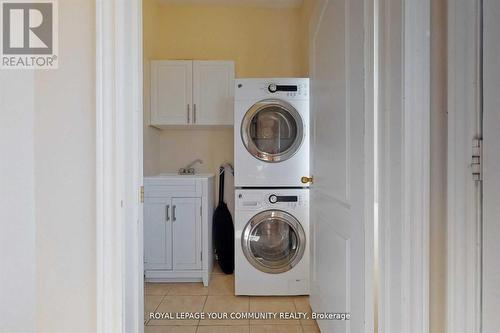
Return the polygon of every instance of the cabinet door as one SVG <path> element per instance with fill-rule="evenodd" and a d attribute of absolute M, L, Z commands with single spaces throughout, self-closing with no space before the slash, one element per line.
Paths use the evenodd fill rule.
<path fill-rule="evenodd" d="M 151 269 L 172 269 L 172 226 L 171 222 L 172 216 L 172 206 L 170 198 L 146 198 L 144 205 L 144 265 L 146 270 Z"/>
<path fill-rule="evenodd" d="M 234 62 L 230 61 L 194 61 L 193 78 L 193 123 L 201 125 L 233 125 L 234 91 Z"/>
<path fill-rule="evenodd" d="M 192 98 L 192 61 L 151 61 L 151 125 L 172 125 L 187 124 L 192 122 L 191 116 Z"/>
<path fill-rule="evenodd" d="M 201 269 L 201 198 L 172 198 L 172 223 L 173 245 L 173 270 L 192 270 Z"/>

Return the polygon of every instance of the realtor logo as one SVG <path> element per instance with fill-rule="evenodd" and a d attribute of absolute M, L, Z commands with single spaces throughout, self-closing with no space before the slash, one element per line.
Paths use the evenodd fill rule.
<path fill-rule="evenodd" d="M 1 8 L 2 27 L 1 58 L 1 68 L 26 69 L 33 69 L 40 68 L 44 69 L 57 68 L 57 8 L 55 0 L 44 0 L 29 2 L 21 0 L 0 0 Z"/>

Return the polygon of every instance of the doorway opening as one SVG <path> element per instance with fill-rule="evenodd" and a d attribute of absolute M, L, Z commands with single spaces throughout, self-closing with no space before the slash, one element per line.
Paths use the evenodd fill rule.
<path fill-rule="evenodd" d="M 143 0 L 144 124 L 143 133 L 144 169 L 144 332 L 153 331 L 160 326 L 183 326 L 186 330 L 230 332 L 277 328 L 313 332 L 319 330 L 311 312 L 308 295 L 301 291 L 281 298 L 276 291 L 283 284 L 287 290 L 306 290 L 309 281 L 279 282 L 278 278 L 306 268 L 309 255 L 309 228 L 295 206 L 307 201 L 304 190 L 283 188 L 261 191 L 259 195 L 275 196 L 279 212 L 248 210 L 247 237 L 237 241 L 237 246 L 246 239 L 247 246 L 235 257 L 245 259 L 254 270 L 266 275 L 259 297 L 253 289 L 246 295 L 240 295 L 234 274 L 225 274 L 214 259 L 212 237 L 212 215 L 219 196 L 219 177 L 222 166 L 225 178 L 223 198 L 236 226 L 235 211 L 240 200 L 261 202 L 254 194 L 256 190 L 241 189 L 239 201 L 235 188 L 232 168 L 235 164 L 235 150 L 252 156 L 236 170 L 251 176 L 251 171 L 240 171 L 254 160 L 268 167 L 295 160 L 308 144 L 308 118 L 295 103 L 282 101 L 310 88 L 296 82 L 285 88 L 277 84 L 275 102 L 256 103 L 242 121 L 234 113 L 235 80 L 259 78 L 309 78 L 309 26 L 317 0 L 245 1 L 238 5 L 228 1 L 193 1 Z M 307 318 L 284 319 L 276 317 L 259 320 L 241 318 L 209 317 L 208 313 L 241 313 L 308 313 Z M 160 318 L 161 313 L 190 313 L 192 318 Z M 266 179 L 267 184 L 277 179 L 286 180 L 284 171 Z M 296 91 L 280 91 L 292 85 L 298 86 Z M 303 186 L 300 177 L 296 178 L 297 186 Z M 241 140 L 243 148 L 234 147 Z M 259 177 L 255 176 L 250 182 L 256 183 Z M 265 205 L 272 205 L 269 198 Z"/>
<path fill-rule="evenodd" d="M 186 33 L 193 33 L 192 15 L 185 6 L 158 0 L 149 12 L 155 19 L 147 21 L 139 8 L 116 6 L 107 2 L 98 4 L 98 53 L 97 140 L 98 144 L 97 181 L 98 326 L 104 332 L 125 326 L 144 330 L 143 311 L 142 205 L 137 205 L 137 189 L 142 184 L 141 170 L 144 162 L 146 176 L 161 174 L 162 179 L 176 178 L 179 172 L 192 183 L 174 183 L 173 191 L 160 184 L 142 192 L 144 199 L 151 199 L 152 216 L 161 216 L 159 222 L 187 238 L 169 237 L 165 227 L 148 234 L 161 240 L 159 248 L 144 238 L 150 249 L 160 249 L 160 255 L 146 263 L 163 267 L 147 277 L 152 283 L 165 279 L 179 279 L 176 283 L 200 281 L 210 284 L 213 268 L 209 259 L 208 228 L 201 227 L 197 221 L 209 221 L 215 195 L 219 163 L 212 160 L 223 155 L 209 144 L 215 142 L 224 147 L 240 138 L 238 128 L 225 123 L 226 105 L 218 105 L 211 97 L 226 94 L 230 84 L 210 84 L 212 75 L 217 76 L 216 83 L 225 82 L 231 65 L 212 62 L 234 58 L 236 76 L 266 76 L 259 71 L 269 65 L 273 76 L 284 76 L 292 70 L 295 77 L 307 72 L 312 77 L 310 130 L 312 174 L 306 173 L 301 182 L 310 183 L 311 241 L 310 305 L 318 312 L 328 312 L 332 309 L 346 310 L 352 316 L 350 321 L 319 321 L 319 327 L 325 332 L 350 326 L 353 331 L 373 331 L 374 189 L 374 148 L 373 78 L 374 56 L 372 34 L 363 35 L 374 22 L 373 7 L 366 1 L 318 1 L 310 13 L 310 28 L 299 30 L 306 21 L 300 13 L 302 6 L 279 9 L 280 15 L 268 15 L 269 24 L 277 22 L 284 35 L 294 32 L 284 44 L 259 37 L 252 39 L 238 29 L 228 29 L 220 18 L 224 12 L 235 27 L 246 24 L 272 9 L 257 7 L 246 8 L 243 15 L 235 15 L 242 7 L 234 6 L 208 15 L 215 5 L 198 5 L 196 13 L 208 14 L 194 21 L 203 24 L 203 31 L 194 33 L 188 44 L 184 43 Z M 386 75 L 390 66 L 399 77 L 413 78 L 403 92 L 401 82 L 384 82 L 380 90 L 393 92 L 394 100 L 384 101 L 384 117 L 378 127 L 388 125 L 380 139 L 394 141 L 379 143 L 380 148 L 391 148 L 391 159 L 384 150 L 377 153 L 378 164 L 398 161 L 400 175 L 416 175 L 394 180 L 404 185 L 391 187 L 386 168 L 381 167 L 379 173 L 384 175 L 383 201 L 392 200 L 402 204 L 393 205 L 394 213 L 380 218 L 380 248 L 400 239 L 416 241 L 410 249 L 408 242 L 390 244 L 392 252 L 402 253 L 406 259 L 399 262 L 395 260 L 390 272 L 381 272 L 379 319 L 386 319 L 385 313 L 402 313 L 389 319 L 396 321 L 401 318 L 418 326 L 425 322 L 427 299 L 427 249 L 428 153 L 426 149 L 428 137 L 427 113 L 428 61 L 415 62 L 423 50 L 427 54 L 427 2 L 409 2 L 414 11 L 390 10 L 387 28 L 395 33 L 408 32 L 405 38 L 390 39 L 405 43 L 390 49 L 383 40 L 384 49 L 393 57 L 383 57 L 381 75 Z M 180 42 L 173 50 L 181 50 L 211 40 L 224 53 L 224 57 L 213 54 L 212 48 L 202 47 L 200 56 L 172 55 L 169 60 L 149 57 L 143 72 L 151 77 L 137 79 L 141 55 L 139 51 L 141 22 L 157 27 L 171 24 L 184 15 L 186 20 L 175 23 L 170 32 L 184 26 L 181 37 L 174 34 L 170 42 L 152 46 L 144 37 L 144 53 L 161 51 Z M 386 297 L 388 280 L 402 282 L 398 287 L 404 292 L 413 291 L 411 302 L 402 308 Z M 196 174 L 196 164 L 171 165 L 179 162 L 178 156 L 201 148 L 203 153 L 209 152 L 210 164 L 198 157 L 192 160 L 215 170 Z M 280 202 L 297 208 L 300 196 L 268 193 L 268 204 Z M 144 95 L 144 123 L 139 130 L 137 115 L 142 116 L 142 103 L 136 99 L 142 79 L 153 100 Z M 273 130 L 280 121 L 267 121 L 263 116 L 261 136 L 271 138 L 282 131 Z M 206 302 L 212 294 L 203 287 L 200 295 L 180 295 L 203 307 L 193 296 L 205 296 Z M 176 14 L 172 20 L 160 20 L 160 6 L 173 6 L 165 15 Z M 402 62 L 406 64 L 418 64 L 421 72 L 393 65 L 395 59 Z M 163 109 L 159 107 L 169 95 L 182 100 Z M 168 272 L 165 266 L 192 272 L 182 277 Z M 167 151 L 173 140 L 160 140 L 164 132 L 181 142 Z M 263 19 L 248 30 L 268 33 L 271 29 L 263 29 Z M 404 15 L 417 11 L 422 21 L 412 22 Z M 168 154 L 140 153 L 146 146 Z M 206 101 L 214 113 L 204 113 L 200 100 Z M 253 235 L 249 242 L 260 246 L 261 235 Z M 269 81 L 265 91 L 276 92 L 277 85 Z M 233 132 L 229 140 L 212 131 Z M 155 169 L 156 162 L 171 166 L 170 170 Z M 230 56 L 240 45 L 245 56 Z M 147 293 L 156 293 L 159 286 L 146 286 Z M 126 20 L 130 15 L 133 24 L 115 28 Z M 192 324 L 198 328 L 201 318 L 188 318 Z M 280 91 L 290 97 L 298 97 L 295 91 Z M 410 271 L 414 280 L 400 279 Z M 166 110 L 176 110 L 171 117 L 164 117 Z M 402 213 L 403 223 L 392 218 Z M 247 208 L 259 200 L 250 198 Z M 304 287 L 300 279 L 292 287 Z M 218 29 L 216 34 L 209 28 L 212 23 Z M 303 329 L 307 326 L 299 320 L 296 325 Z M 294 301 L 288 305 L 296 309 L 300 306 Z M 125 160 L 130 154 L 134 157 L 131 164 Z M 129 59 L 126 50 L 136 50 Z M 151 68 L 157 68 L 156 76 L 151 75 Z M 161 304 L 170 291 L 161 295 Z M 292 13 L 285 21 L 282 13 Z M 400 101 L 408 101 L 402 111 Z M 289 237 L 291 247 L 297 238 Z M 284 51 L 287 57 L 274 56 Z M 304 33 L 309 39 L 296 38 Z M 420 315 L 414 317 L 406 315 L 414 312 Z M 170 73 L 177 79 L 168 81 Z M 379 37 L 393 36 L 384 32 Z M 144 137 L 135 134 L 144 130 Z M 241 43 L 247 37 L 251 42 Z"/>

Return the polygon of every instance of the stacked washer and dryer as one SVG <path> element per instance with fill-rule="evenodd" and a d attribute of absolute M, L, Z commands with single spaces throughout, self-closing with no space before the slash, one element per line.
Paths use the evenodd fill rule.
<path fill-rule="evenodd" d="M 235 100 L 235 221 L 235 291 L 237 295 L 309 295 L 309 245 L 309 79 L 303 78 L 267 79 L 236 79 Z"/>

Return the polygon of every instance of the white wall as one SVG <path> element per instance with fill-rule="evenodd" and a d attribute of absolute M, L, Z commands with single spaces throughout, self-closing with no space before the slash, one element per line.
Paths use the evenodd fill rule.
<path fill-rule="evenodd" d="M 32 72 L 24 71 L 0 71 L 0 157 L 0 218 L 2 230 L 0 236 L 0 332 L 48 332 L 52 333 L 83 332 L 96 332 L 95 246 L 95 74 L 94 0 L 59 1 L 59 69 Z"/>
<path fill-rule="evenodd" d="M 33 131 L 34 121 L 33 98 L 33 71 L 10 71 L 0 70 L 0 229 L 0 332 L 14 333 L 19 332 L 27 333 L 35 331 L 35 309 L 36 305 L 35 294 L 35 230 L 34 183 L 33 169 L 34 159 L 34 142 Z"/>
<path fill-rule="evenodd" d="M 94 0 L 59 1 L 59 70 L 37 71 L 35 75 L 35 118 L 34 133 L 36 226 L 37 294 L 37 333 L 96 332 L 96 294 L 95 185 L 95 13 Z"/>

